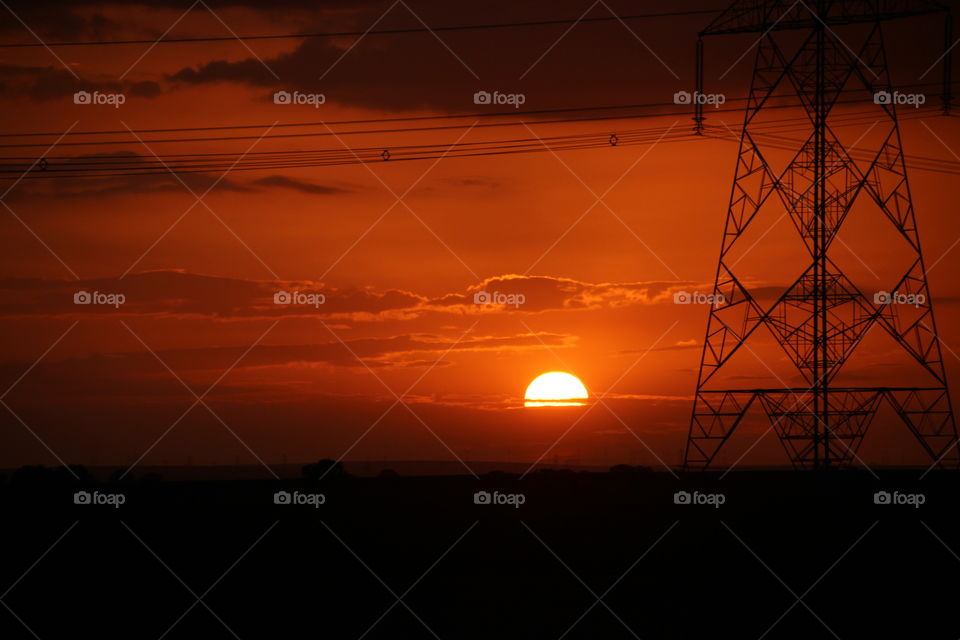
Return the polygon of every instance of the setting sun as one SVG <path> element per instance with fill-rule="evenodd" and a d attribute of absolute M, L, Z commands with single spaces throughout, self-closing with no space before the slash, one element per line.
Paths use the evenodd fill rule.
<path fill-rule="evenodd" d="M 589 395 L 586 388 L 578 378 L 568 373 L 555 371 L 542 374 L 532 381 L 525 391 L 525 406 L 530 407 L 553 406 L 582 406 Z"/>

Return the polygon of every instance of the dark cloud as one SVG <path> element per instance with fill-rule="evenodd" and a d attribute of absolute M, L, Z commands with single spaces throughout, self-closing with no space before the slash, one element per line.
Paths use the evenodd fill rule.
<path fill-rule="evenodd" d="M 60 280 L 14 279 L 0 281 L 0 290 L 6 292 L 0 305 L 0 315 L 14 316 L 33 315 L 57 316 L 61 315 L 114 313 L 137 315 L 144 314 L 186 316 L 195 315 L 231 319 L 304 315 L 314 317 L 345 315 L 352 316 L 374 315 L 392 310 L 413 310 L 425 302 L 424 298 L 407 292 L 392 290 L 377 292 L 370 289 L 342 290 L 326 286 L 322 283 L 303 281 L 258 281 L 216 277 L 167 270 L 135 273 L 124 278 L 94 279 L 76 281 Z M 124 294 L 125 301 L 119 309 L 108 306 L 74 304 L 74 294 L 80 291 Z M 274 295 L 278 292 L 320 293 L 326 298 L 320 307 L 303 304 L 275 304 Z"/>
<path fill-rule="evenodd" d="M 41 33 L 44 40 L 53 41 L 82 39 L 86 40 L 109 39 L 111 35 L 122 31 L 123 25 L 108 18 L 99 11 L 104 5 L 99 2 L 72 2 L 68 0 L 11 0 L 5 3 L 9 10 L 31 27 L 32 31 Z M 37 42 L 17 19 L 5 19 L 0 22 L 0 31 L 10 42 Z"/>
<path fill-rule="evenodd" d="M 277 89 L 324 93 L 328 102 L 385 111 L 433 110 L 462 113 L 489 109 L 472 104 L 476 90 L 524 93 L 527 110 L 643 103 L 664 104 L 664 110 L 677 111 L 672 102 L 674 92 L 693 88 L 693 49 L 697 33 L 710 21 L 710 15 L 596 22 L 588 19 L 662 11 L 662 4 L 622 2 L 595 5 L 584 15 L 584 4 L 568 0 L 552 3 L 454 3 L 429 0 L 400 3 L 343 0 L 334 2 L 229 0 L 207 3 L 218 15 L 239 10 L 245 23 L 231 25 L 240 33 L 300 32 L 363 32 L 372 27 L 382 30 L 525 21 L 588 18 L 578 24 L 487 30 L 483 29 L 289 40 L 294 48 L 277 55 L 253 55 L 241 60 L 203 57 L 203 45 L 196 45 L 200 62 L 168 70 L 166 81 L 185 88 L 230 83 L 261 90 L 265 100 Z M 133 17 L 120 25 L 102 16 L 103 5 L 97 2 L 35 1 L 14 1 L 11 8 L 47 40 L 159 38 L 170 23 L 163 12 L 176 18 L 185 7 L 174 0 L 143 3 L 110 2 L 111 10 L 126 11 Z M 63 78 L 35 68 L 30 78 L 5 89 L 41 99 L 64 95 L 72 76 L 63 69 L 56 70 Z M 741 56 L 747 45 L 736 43 L 710 49 L 708 63 L 715 57 L 730 65 L 744 57 L 724 86 L 711 86 L 711 90 L 743 94 L 752 56 Z M 17 20 L 6 21 L 7 39 L 29 40 Z M 160 85 L 129 86 L 131 95 L 147 98 L 158 94 Z M 717 4 L 700 1 L 684 4 L 684 9 L 715 9 Z M 907 51 L 907 56 L 928 62 L 928 52 Z M 722 69 L 710 69 L 711 84 L 716 85 Z M 144 7 L 142 19 L 129 10 Z M 193 11 L 205 14 L 203 5 Z"/>
<path fill-rule="evenodd" d="M 656 102 L 671 103 L 674 91 L 691 88 L 676 78 L 690 75 L 689 61 L 698 28 L 703 27 L 703 16 L 671 19 L 671 37 L 655 20 L 583 22 L 568 31 L 565 24 L 517 29 L 469 30 L 304 39 L 289 51 L 261 60 L 254 55 L 242 60 L 213 59 L 171 72 L 167 79 L 182 87 L 232 83 L 263 90 L 264 100 L 278 89 L 324 94 L 328 102 L 386 111 L 434 110 L 451 112 L 510 111 L 510 106 L 474 104 L 473 95 L 478 91 L 525 94 L 525 110 Z M 422 28 L 424 22 L 431 26 L 520 22 L 548 18 L 575 19 L 583 14 L 584 6 L 573 2 L 553 3 L 550 7 L 502 2 L 475 4 L 427 2 L 394 5 L 385 15 L 390 3 L 355 6 L 348 12 L 329 11 L 315 25 L 320 31 L 363 31 L 375 24 L 378 30 Z M 641 13 L 656 6 L 614 5 L 613 10 L 621 14 Z M 585 17 L 610 18 L 609 10 L 598 5 Z M 689 40 L 676 37 L 689 30 Z"/>
<path fill-rule="evenodd" d="M 121 93 L 125 96 L 149 99 L 161 95 L 162 89 L 158 83 L 151 81 L 117 81 L 109 78 L 85 77 L 79 79 L 62 66 L 29 66 L 5 64 L 0 66 L 0 98 L 19 100 L 27 99 L 39 101 L 63 100 L 73 104 L 73 95 L 80 91 L 108 93 Z"/>
<path fill-rule="evenodd" d="M 573 41 L 590 33 L 608 45 L 595 48 L 587 61 L 572 47 L 558 47 L 524 79 L 520 79 L 559 34 L 541 30 L 532 37 L 516 32 L 458 32 L 453 36 L 443 33 L 443 44 L 428 33 L 367 37 L 346 52 L 350 45 L 329 39 L 306 39 L 292 51 L 261 61 L 253 57 L 238 61 L 214 60 L 169 74 L 168 80 L 182 87 L 230 83 L 265 89 L 264 100 L 277 89 L 324 94 L 327 102 L 387 111 L 437 110 L 454 112 L 505 111 L 511 107 L 475 104 L 473 96 L 478 91 L 524 94 L 524 110 L 651 101 L 651 83 L 661 83 L 664 104 L 672 100 L 672 94 L 680 88 L 670 72 L 662 66 L 619 24 L 591 23 Z M 650 79 L 642 89 L 624 84 L 621 80 L 640 66 Z M 490 57 L 489 50 L 494 40 L 501 54 Z"/>
<path fill-rule="evenodd" d="M 148 351 L 142 350 L 94 354 L 57 360 L 47 359 L 31 368 L 31 375 L 17 385 L 18 394 L 45 394 L 55 387 L 61 395 L 101 394 L 107 389 L 124 389 L 125 394 L 181 394 L 182 390 L 158 362 L 158 358 L 179 375 L 190 378 L 197 372 L 221 372 L 228 363 L 237 363 L 236 371 L 256 368 L 297 366 L 310 367 L 321 365 L 329 367 L 367 369 L 433 367 L 439 358 L 459 352 L 498 351 L 525 349 L 562 348 L 574 339 L 567 335 L 545 332 L 534 334 L 487 336 L 457 340 L 436 336 L 402 335 L 379 338 L 365 338 L 312 344 L 258 345 L 250 350 L 248 345 Z M 15 381 L 31 363 L 0 363 L 0 379 Z M 168 377 L 175 384 L 162 387 L 157 384 L 158 374 L 166 381 Z"/>
<path fill-rule="evenodd" d="M 386 318 L 409 319 L 431 312 L 458 314 L 535 313 L 553 310 L 575 310 L 608 309 L 670 302 L 677 284 L 664 282 L 590 283 L 557 277 L 508 275 L 489 278 L 465 291 L 431 297 L 399 289 L 339 288 L 317 281 L 258 281 L 200 275 L 173 270 L 158 270 L 131 274 L 121 279 L 109 278 L 74 281 L 64 280 L 14 279 L 0 280 L 0 317 L 106 315 L 207 316 L 224 319 L 298 317 L 367 321 Z M 74 294 L 79 291 L 123 294 L 125 300 L 121 307 L 74 304 Z M 292 302 L 277 303 L 278 292 L 302 296 Z M 508 295 L 520 304 L 503 301 L 492 294 Z M 476 295 L 491 294 L 489 303 Z M 323 297 L 309 299 L 310 294 Z"/>
<path fill-rule="evenodd" d="M 255 180 L 252 184 L 264 187 L 271 187 L 288 189 L 312 195 L 327 195 L 347 193 L 351 190 L 344 188 L 317 184 L 299 180 L 285 176 L 279 175 L 273 175 Z"/>
<path fill-rule="evenodd" d="M 622 283 L 589 283 L 571 279 L 548 276 L 533 276 L 505 275 L 486 279 L 483 283 L 469 290 L 462 302 L 473 302 L 474 293 L 481 292 L 524 296 L 522 311 L 535 312 L 556 309 L 587 309 L 610 308 L 662 302 L 672 299 L 672 292 L 678 283 L 662 281 Z M 456 297 L 449 297 L 446 302 L 453 303 Z"/>
<path fill-rule="evenodd" d="M 187 188 L 200 195 L 215 185 L 214 191 L 225 191 L 247 193 L 268 191 L 272 189 L 288 189 L 311 195 L 337 195 L 352 192 L 349 187 L 317 184 L 280 175 L 271 175 L 251 180 L 244 180 L 233 177 L 223 177 L 218 173 L 194 172 L 179 172 L 176 177 L 155 157 L 127 151 L 117 151 L 63 158 L 48 156 L 46 168 L 35 166 L 26 179 L 20 182 L 6 199 L 12 202 L 42 197 L 63 198 L 96 198 L 113 195 L 170 192 L 187 192 Z M 105 175 L 110 172 L 105 168 L 103 175 L 71 180 L 70 171 L 82 169 L 88 171 L 96 169 L 99 163 L 102 167 L 124 166 L 129 175 Z M 27 171 L 33 161 L 24 160 L 19 163 L 4 163 L 0 168 L 15 177 Z"/>

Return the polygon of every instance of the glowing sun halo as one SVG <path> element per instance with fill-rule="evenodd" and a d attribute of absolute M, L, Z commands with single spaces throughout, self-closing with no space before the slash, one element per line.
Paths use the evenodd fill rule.
<path fill-rule="evenodd" d="M 582 382 L 576 377 L 568 373 L 554 371 L 540 375 L 531 382 L 525 391 L 525 406 L 530 407 L 555 406 L 583 406 L 589 394 Z"/>

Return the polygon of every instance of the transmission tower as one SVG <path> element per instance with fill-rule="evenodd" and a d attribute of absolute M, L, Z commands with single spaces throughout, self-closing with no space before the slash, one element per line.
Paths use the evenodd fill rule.
<path fill-rule="evenodd" d="M 698 43 L 697 88 L 702 93 L 703 35 L 758 33 L 756 59 L 714 286 L 684 460 L 685 469 L 707 469 L 752 406 L 759 405 L 796 467 L 851 466 L 870 423 L 883 403 L 888 404 L 934 462 L 950 467 L 958 465 L 957 434 L 900 141 L 896 99 L 873 99 L 880 92 L 893 93 L 880 25 L 893 19 L 947 11 L 941 4 L 919 1 L 841 0 L 772 1 L 738 0 L 704 30 Z M 860 290 L 835 261 L 834 240 L 855 204 L 881 211 L 884 224 L 891 224 L 909 267 L 885 288 L 924 302 L 915 305 L 895 304 Z M 754 295 L 748 274 L 738 273 L 732 254 L 763 208 L 773 206 L 792 220 L 802 265 L 795 280 L 777 296 Z M 920 386 L 901 386 L 902 378 L 887 386 L 853 386 L 837 383 L 838 374 L 870 330 L 889 333 L 899 351 L 929 374 Z M 852 85 L 877 107 L 880 148 L 869 164 L 854 162 L 831 126 L 842 90 Z M 750 377 L 718 375 L 756 332 L 768 332 L 797 370 L 790 382 L 762 388 L 742 388 L 736 382 Z M 802 141 L 794 141 L 784 170 L 775 172 L 767 158 L 759 118 L 777 90 L 776 101 L 786 93 L 810 117 Z M 950 108 L 949 51 L 944 60 L 944 106 Z M 694 118 L 698 132 L 703 130 L 704 112 L 700 101 Z"/>

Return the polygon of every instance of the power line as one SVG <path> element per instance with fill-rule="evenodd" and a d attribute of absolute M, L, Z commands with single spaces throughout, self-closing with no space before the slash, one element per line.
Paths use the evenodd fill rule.
<path fill-rule="evenodd" d="M 216 170 L 245 171 L 269 169 L 273 170 L 296 168 L 381 163 L 385 161 L 380 153 L 360 152 L 345 150 L 340 156 L 323 159 L 287 159 L 250 162 L 209 164 L 203 165 L 184 165 L 167 167 L 155 165 L 101 170 L 101 172 L 73 173 L 68 169 L 51 169 L 29 173 L 25 178 L 100 178 L 149 175 L 163 175 L 172 171 L 177 174 L 206 173 Z M 650 136 L 634 139 L 627 137 L 619 141 L 617 145 L 611 145 L 608 136 L 603 135 L 592 141 L 575 141 L 550 144 L 539 140 L 520 145 L 503 147 L 496 145 L 484 147 L 480 146 L 466 149 L 451 149 L 451 145 L 427 151 L 407 151 L 400 147 L 390 153 L 389 162 L 434 159 L 505 155 L 551 151 L 556 152 L 614 146 L 627 146 L 642 144 L 662 143 L 696 139 L 696 134 L 680 131 L 670 135 Z"/>
<path fill-rule="evenodd" d="M 726 9 L 707 9 L 701 10 L 678 11 L 575 19 L 563 19 L 505 23 L 495 23 L 464 25 L 453 25 L 434 27 L 416 27 L 397 29 L 387 29 L 364 31 L 316 32 L 238 36 L 214 36 L 161 39 L 144 39 L 56 42 L 0 43 L 0 48 L 58 47 L 160 44 L 215 42 L 238 40 L 245 41 L 347 37 L 461 31 L 552 26 L 585 23 L 591 23 L 716 14 L 722 13 Z"/>
<path fill-rule="evenodd" d="M 132 132 L 138 134 L 251 129 L 327 126 L 382 123 L 456 119 L 469 119 L 512 116 L 510 117 L 608 110 L 676 106 L 674 102 L 668 103 L 654 103 L 530 110 L 516 110 L 493 112 L 481 112 L 454 114 L 442 114 L 330 121 L 321 121 L 290 123 L 271 123 L 168 128 L 138 129 L 123 129 L 92 131 L 71 131 L 66 134 L 61 132 L 0 133 L 0 138 L 19 137 L 51 137 L 89 135 L 128 135 Z"/>
<path fill-rule="evenodd" d="M 151 166 L 176 168 L 200 161 L 211 163 L 204 167 L 231 166 L 235 164 L 257 164 L 291 160 L 353 158 L 357 156 L 381 158 L 384 150 L 380 147 L 364 147 L 262 152 L 246 154 L 179 154 L 154 158 L 150 156 L 92 156 L 84 157 L 68 156 L 46 158 L 54 161 L 44 170 L 50 172 L 75 170 L 88 167 L 107 167 L 133 164 L 133 168 L 142 168 Z M 396 146 L 390 148 L 390 154 L 423 153 L 439 150 L 452 151 L 460 149 L 497 149 L 516 146 L 569 145 L 601 142 L 615 146 L 620 142 L 626 143 L 642 137 L 654 139 L 668 131 L 662 128 L 623 131 L 611 138 L 610 134 L 599 134 L 595 133 L 538 137 L 530 137 L 491 141 L 462 142 L 451 144 L 440 143 Z M 15 171 L 18 167 L 6 164 L 4 171 Z"/>
<path fill-rule="evenodd" d="M 909 169 L 926 171 L 953 175 L 960 175 L 960 162 L 953 160 L 903 153 L 904 157 L 908 162 Z M 804 140 L 767 132 L 759 132 L 753 136 L 757 141 L 762 142 L 765 147 L 797 153 L 798 145 L 803 144 Z M 741 139 L 735 134 L 722 128 L 708 125 L 704 134 L 710 138 L 739 143 Z M 850 149 L 845 152 L 852 158 L 871 163 L 876 157 L 879 151 L 872 149 Z M 931 114 L 921 112 L 917 114 L 909 114 L 898 118 L 901 120 L 911 120 L 925 117 Z M 841 125 L 866 124 L 869 119 L 858 122 L 853 122 Z M 783 132 L 797 131 L 788 128 L 779 130 Z"/>
<path fill-rule="evenodd" d="M 527 126 L 532 123 L 537 125 L 656 118 L 693 116 L 693 112 L 687 109 L 680 111 L 660 111 L 651 113 L 627 114 L 578 118 L 562 118 L 545 120 L 483 123 L 477 123 L 472 125 L 454 124 L 423 127 L 400 127 L 396 128 L 332 131 L 326 123 L 319 123 L 327 128 L 321 131 L 294 133 L 271 133 L 263 135 L 209 136 L 205 137 L 155 138 L 140 140 L 102 140 L 67 142 L 60 142 L 57 147 L 70 147 L 107 146 L 128 145 L 132 143 L 153 145 L 179 143 L 198 143 L 227 142 L 247 140 L 262 140 L 312 138 L 319 137 L 431 132 L 449 130 L 461 130 L 469 126 L 475 129 Z M 48 148 L 50 143 L 0 143 L 0 149 Z M 857 99 L 845 100 L 837 100 L 835 104 L 853 104 L 871 102 L 867 97 Z M 727 109 L 711 109 L 710 114 L 742 113 L 737 107 Z M 795 109 L 799 106 L 793 104 L 769 105 L 766 110 Z"/>
<path fill-rule="evenodd" d="M 255 154 L 177 154 L 154 158 L 147 156 L 105 156 L 49 158 L 55 161 L 27 174 L 28 178 L 101 178 L 190 173 L 208 173 L 214 171 L 238 171 L 271 170 L 421 160 L 443 157 L 478 157 L 551 151 L 555 152 L 590 149 L 613 146 L 629 146 L 703 139 L 690 132 L 680 131 L 671 126 L 621 131 L 615 134 L 589 133 L 448 144 L 422 144 L 395 146 L 386 151 L 378 147 L 320 149 L 259 152 Z M 808 125 L 804 116 L 765 121 L 757 135 L 765 146 L 794 152 L 803 141 L 776 134 L 800 130 L 798 124 Z M 917 156 L 906 156 L 917 169 L 949 174 L 960 174 L 960 162 Z M 867 124 L 875 120 L 876 114 L 870 110 L 836 116 L 835 128 Z M 705 133 L 711 138 L 739 140 L 735 135 L 716 126 L 709 126 Z M 19 175 L 26 169 L 22 165 L 0 164 L 0 174 Z M 876 156 L 876 150 L 853 150 L 850 155 L 871 163 Z M 928 117 L 930 110 L 904 116 L 910 118 Z"/>
<path fill-rule="evenodd" d="M 266 123 L 188 127 L 70 131 L 66 133 L 61 131 L 14 133 L 0 133 L 0 138 L 51 137 L 54 138 L 93 135 L 129 135 L 131 131 L 137 135 L 159 133 L 174 133 L 200 131 L 223 131 L 249 129 L 287 128 L 387 123 L 394 122 L 410 122 L 436 120 L 445 120 L 535 116 L 551 114 L 673 107 L 678 105 L 673 102 L 661 102 L 581 107 L 530 110 L 522 110 L 512 109 L 508 111 L 440 114 L 345 120 L 315 121 L 288 123 Z M 928 82 L 900 85 L 896 88 L 904 90 L 931 86 L 942 87 L 942 82 Z M 726 102 L 734 103 L 747 101 L 749 97 L 726 97 Z M 844 89 L 839 93 L 862 93 L 862 89 Z M 789 94 L 773 94 L 770 99 L 792 96 Z M 960 85 L 960 80 L 952 84 Z M 708 114 L 717 112 L 711 109 Z"/>

